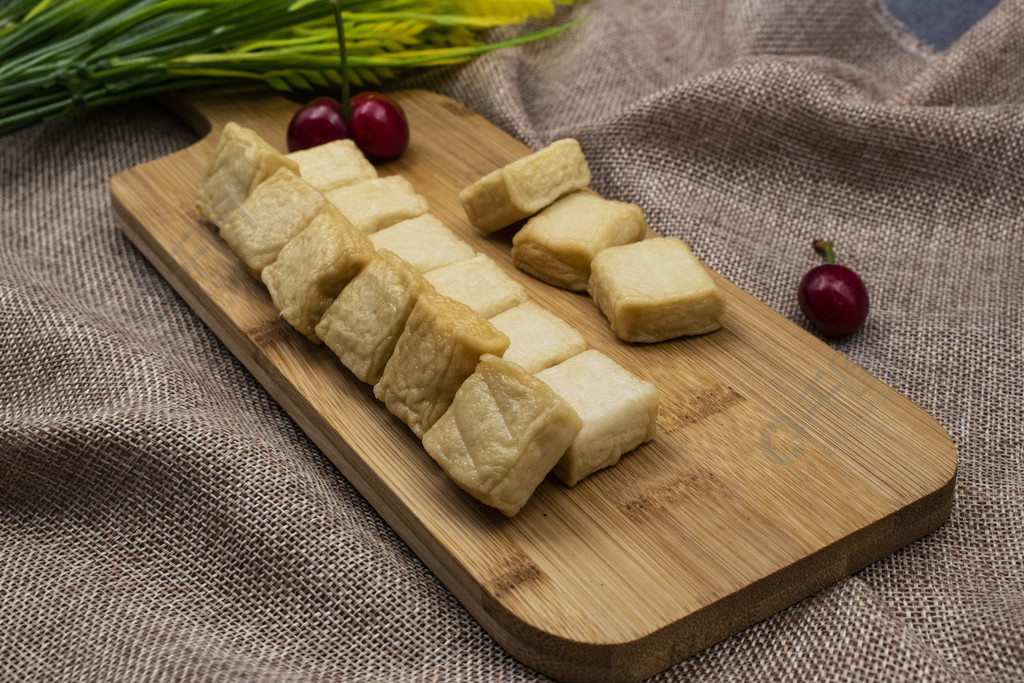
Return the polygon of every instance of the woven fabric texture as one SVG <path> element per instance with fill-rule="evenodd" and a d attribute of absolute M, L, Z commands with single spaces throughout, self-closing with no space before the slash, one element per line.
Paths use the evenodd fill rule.
<path fill-rule="evenodd" d="M 588 20 L 556 40 L 510 49 L 410 80 L 465 103 L 533 148 L 567 135 L 580 140 L 601 195 L 641 204 L 656 231 L 685 239 L 708 264 L 796 323 L 806 325 L 796 305 L 795 284 L 816 259 L 809 242 L 820 235 L 834 239 L 842 261 L 862 274 L 872 294 L 872 314 L 861 333 L 832 345 L 933 414 L 953 437 L 961 460 L 950 521 L 920 541 L 656 676 L 656 680 L 1024 680 L 1024 472 L 1021 419 L 1024 408 L 1024 2 L 1006 0 L 946 52 L 934 53 L 913 39 L 873 0 L 709 0 L 682 2 L 599 0 L 559 11 L 557 20 L 586 15 Z M 143 103 L 85 113 L 10 135 L 0 148 L 0 648 L 0 680 L 544 680 L 502 651 L 114 226 L 107 185 L 111 175 L 189 144 L 195 136 L 159 106 Z"/>

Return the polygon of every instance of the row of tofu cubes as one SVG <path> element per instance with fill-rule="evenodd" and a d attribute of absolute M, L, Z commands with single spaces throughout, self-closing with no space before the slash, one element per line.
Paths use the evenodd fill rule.
<path fill-rule="evenodd" d="M 665 237 L 646 240 L 650 232 L 641 208 L 635 204 L 609 200 L 588 190 L 591 172 L 577 140 L 564 139 L 493 171 L 462 190 L 459 198 L 474 228 L 486 235 L 528 218 L 513 237 L 511 255 L 515 267 L 549 284 L 574 291 L 589 292 L 619 338 L 631 342 L 657 342 L 681 336 L 703 334 L 719 328 L 725 305 L 724 295 L 687 246 L 677 238 Z"/>
<path fill-rule="evenodd" d="M 422 439 L 426 450 L 464 490 L 507 515 L 515 515 L 550 470 L 571 486 L 654 436 L 658 405 L 658 390 L 588 345 L 575 328 L 527 298 L 524 288 L 487 257 L 477 253 L 431 213 L 422 197 L 400 176 L 381 178 L 349 140 L 283 156 L 250 130 L 231 123 L 224 130 L 197 196 L 197 205 L 253 275 L 265 283 L 283 318 L 314 342 L 323 341 L 359 379 L 374 385 L 375 395 Z"/>

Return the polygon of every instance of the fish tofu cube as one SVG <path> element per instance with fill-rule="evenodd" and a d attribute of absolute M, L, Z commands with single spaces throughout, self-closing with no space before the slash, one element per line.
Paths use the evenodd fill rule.
<path fill-rule="evenodd" d="M 315 216 L 327 210 L 330 206 L 323 196 L 291 170 L 282 168 L 267 180 L 255 187 L 238 209 L 223 222 L 219 235 L 246 265 L 255 278 L 260 278 L 264 268 L 273 262 L 284 245 L 310 223 Z"/>
<path fill-rule="evenodd" d="M 599 253 L 593 261 L 588 291 L 611 325 L 611 329 L 620 339 L 633 342 L 657 342 L 684 335 L 698 335 L 718 329 L 725 309 L 724 294 L 686 245 L 676 238 L 662 237 L 607 249 Z"/>
<path fill-rule="evenodd" d="M 535 374 L 570 404 L 583 421 L 583 427 L 552 472 L 571 487 L 593 472 L 617 463 L 621 456 L 655 437 L 659 398 L 655 385 L 637 377 L 598 350 L 591 349 Z"/>
<path fill-rule="evenodd" d="M 284 246 L 275 261 L 264 270 L 262 276 L 274 303 L 288 322 L 315 343 L 321 343 L 314 330 L 323 314 L 348 281 L 360 272 L 375 252 L 366 235 L 355 228 L 335 209 L 329 206 L 327 211 L 317 215 L 310 224 Z"/>
<path fill-rule="evenodd" d="M 231 213 L 239 207 L 254 188 L 281 168 L 287 168 L 297 174 L 299 165 L 279 152 L 252 130 L 230 121 L 224 128 L 200 184 L 195 203 L 203 217 L 219 226 Z"/>
<path fill-rule="evenodd" d="M 430 290 L 419 296 L 380 379 L 374 388 L 375 397 L 384 402 L 388 410 L 408 425 L 419 438 L 447 411 L 460 385 L 474 371 L 481 356 L 488 353 L 499 356 L 508 348 L 509 339 L 464 304 Z"/>
<path fill-rule="evenodd" d="M 574 291 L 586 291 L 591 269 L 591 261 L 602 249 L 640 241 L 649 231 L 642 209 L 635 204 L 608 200 L 588 192 L 578 191 L 562 197 L 530 219 L 514 237 L 511 253 L 514 264 L 523 271 L 547 283 Z"/>
<path fill-rule="evenodd" d="M 426 273 L 425 277 L 439 292 L 467 305 L 483 317 L 490 318 L 527 300 L 527 294 L 525 288 L 513 279 L 491 259 L 483 254 L 478 254 L 472 258 L 456 262 Z"/>
<path fill-rule="evenodd" d="M 510 338 L 510 345 L 501 358 L 516 363 L 529 372 L 535 372 L 555 365 L 587 349 L 587 344 L 581 333 L 564 320 L 532 301 L 528 301 L 490 318 L 490 323 Z"/>
<path fill-rule="evenodd" d="M 389 250 L 400 256 L 422 273 L 439 268 L 455 262 L 471 258 L 475 253 L 471 246 L 460 238 L 449 228 L 432 214 L 427 213 L 420 216 L 402 221 L 372 234 L 370 238 L 375 248 Z"/>
<path fill-rule="evenodd" d="M 395 345 L 420 294 L 431 288 L 420 272 L 403 259 L 387 250 L 382 249 L 377 251 L 363 270 L 350 281 L 326 311 L 316 327 L 316 333 L 354 375 L 362 381 L 373 384 L 378 381 L 385 366 L 394 351 Z"/>
<path fill-rule="evenodd" d="M 461 385 L 447 411 L 423 436 L 424 448 L 458 485 L 478 500 L 510 517 L 518 513 L 582 428 L 582 421 L 569 404 L 546 385 L 519 366 L 492 355 L 484 355 L 473 374 Z"/>
<path fill-rule="evenodd" d="M 330 141 L 321 145 L 291 153 L 286 156 L 298 164 L 302 178 L 318 190 L 324 192 L 378 177 L 377 171 L 357 147 L 352 139 Z"/>
<path fill-rule="evenodd" d="M 422 215 L 428 211 L 427 199 L 416 193 L 409 181 L 399 175 L 361 181 L 355 184 L 328 191 L 324 194 L 355 226 L 365 233 L 370 234 L 404 220 Z"/>
<path fill-rule="evenodd" d="M 471 223 L 483 234 L 489 234 L 534 214 L 564 194 L 587 187 L 590 181 L 590 171 L 578 142 L 573 139 L 562 139 L 490 173 L 464 189 L 459 198 Z"/>

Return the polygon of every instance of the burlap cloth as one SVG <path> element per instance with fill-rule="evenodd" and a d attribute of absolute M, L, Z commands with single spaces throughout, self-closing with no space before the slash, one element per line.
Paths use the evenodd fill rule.
<path fill-rule="evenodd" d="M 1024 477 L 1022 470 L 1024 222 L 1024 2 L 1007 0 L 947 52 L 932 55 L 873 2 L 842 0 L 709 0 L 702 2 L 595 2 L 562 13 L 590 15 L 586 23 L 558 40 L 501 53 L 415 81 L 461 100 L 534 148 L 561 136 L 577 136 L 589 158 L 598 192 L 642 204 L 656 230 L 686 239 L 711 266 L 801 325 L 794 289 L 803 272 L 818 261 L 809 244 L 816 235 L 835 239 L 841 260 L 861 273 L 872 293 L 872 314 L 863 332 L 834 346 L 933 413 L 954 438 L 961 461 L 952 517 L 939 531 L 663 673 L 658 680 L 1020 680 L 1024 675 Z M 3 213 L 0 272 L 0 680 L 532 680 L 540 677 L 505 653 L 410 551 L 120 233 L 112 220 L 107 181 L 116 172 L 190 144 L 194 134 L 154 104 L 106 109 L 33 128 L 2 140 Z"/>

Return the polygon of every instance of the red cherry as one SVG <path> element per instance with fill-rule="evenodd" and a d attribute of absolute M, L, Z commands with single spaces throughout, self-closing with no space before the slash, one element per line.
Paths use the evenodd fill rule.
<path fill-rule="evenodd" d="M 821 248 L 826 254 L 829 262 L 811 269 L 802 279 L 798 288 L 798 300 L 800 308 L 818 330 L 826 336 L 840 336 L 852 333 L 861 327 L 867 318 L 869 307 L 868 292 L 863 282 L 857 274 L 847 267 L 835 264 L 830 244 Z"/>
<path fill-rule="evenodd" d="M 354 109 L 362 103 L 373 100 L 379 100 L 389 103 L 404 117 L 404 111 L 398 102 L 390 96 L 386 94 L 372 91 L 365 91 L 353 95 L 350 99 L 350 106 Z"/>
<path fill-rule="evenodd" d="M 343 116 L 341 106 L 336 99 L 328 97 L 319 97 L 311 101 L 298 110 L 292 118 L 287 129 L 287 149 L 292 152 L 313 147 L 335 140 L 352 138 L 351 127 Z"/>
<path fill-rule="evenodd" d="M 379 160 L 390 160 L 398 158 L 405 150 L 409 141 L 409 128 L 404 112 L 398 103 L 386 95 L 373 92 L 364 92 L 352 97 L 350 101 L 352 112 L 350 123 L 353 138 L 359 148 L 369 157 Z"/>

